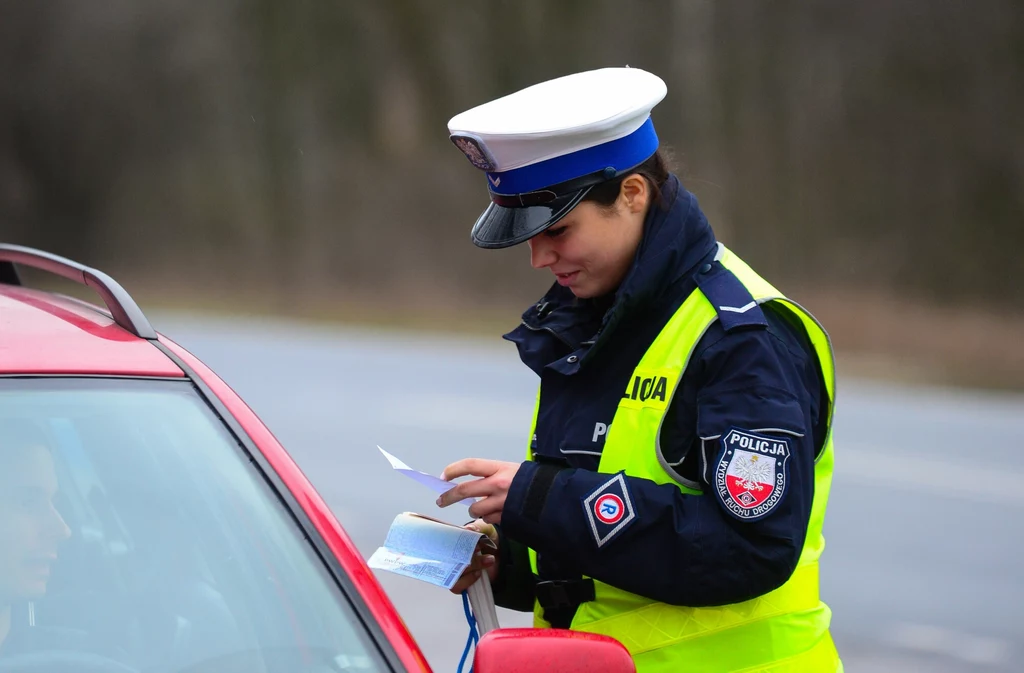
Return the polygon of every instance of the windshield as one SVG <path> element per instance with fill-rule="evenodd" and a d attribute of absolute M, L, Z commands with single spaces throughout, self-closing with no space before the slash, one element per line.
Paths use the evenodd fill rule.
<path fill-rule="evenodd" d="M 0 379 L 0 662 L 51 660 L 55 670 L 81 670 L 197 672 L 375 671 L 388 669 L 361 621 L 303 534 L 237 442 L 188 382 L 106 379 Z"/>

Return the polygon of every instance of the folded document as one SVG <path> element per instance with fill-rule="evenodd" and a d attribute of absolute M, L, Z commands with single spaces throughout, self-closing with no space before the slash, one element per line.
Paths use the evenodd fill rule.
<path fill-rule="evenodd" d="M 469 566 L 478 544 L 495 547 L 489 537 L 476 531 L 450 524 L 418 514 L 408 512 L 397 515 L 382 546 L 375 551 L 368 561 L 369 567 L 393 572 L 449 589 L 453 586 L 459 577 Z"/>
<path fill-rule="evenodd" d="M 405 512 L 396 517 L 382 546 L 375 551 L 368 561 L 370 568 L 384 570 L 430 583 L 450 590 L 462 574 L 470 565 L 478 544 L 495 550 L 494 542 L 484 534 L 414 513 Z M 491 592 L 488 574 L 484 572 L 479 580 L 468 591 L 481 634 L 498 627 L 496 612 Z"/>
<path fill-rule="evenodd" d="M 384 450 L 379 446 L 377 446 L 378 450 L 382 453 L 396 471 L 406 476 L 438 493 L 444 493 L 454 488 L 457 484 L 453 482 L 449 482 L 437 477 L 415 470 L 393 455 Z M 464 505 L 469 506 L 475 503 L 474 498 L 466 498 L 459 502 Z"/>

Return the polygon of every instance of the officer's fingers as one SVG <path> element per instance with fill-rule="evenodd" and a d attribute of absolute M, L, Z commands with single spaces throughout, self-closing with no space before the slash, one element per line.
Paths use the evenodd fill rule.
<path fill-rule="evenodd" d="M 452 587 L 450 591 L 455 594 L 460 594 L 469 589 L 482 575 L 482 571 L 476 570 L 478 571 L 466 571 Z"/>
<path fill-rule="evenodd" d="M 493 542 L 497 543 L 498 539 L 498 534 L 494 525 L 481 519 L 478 519 L 466 524 L 465 528 L 470 529 L 483 534 L 490 538 Z"/>
<path fill-rule="evenodd" d="M 469 566 L 465 572 L 482 570 L 482 568 L 493 564 L 493 556 L 487 555 L 480 552 L 475 552 L 472 558 Z"/>
<path fill-rule="evenodd" d="M 485 498 L 477 502 L 469 508 L 470 515 L 492 523 L 496 523 L 500 521 L 500 515 L 506 500 L 506 495 L 504 492 L 499 495 Z M 495 514 L 499 517 L 496 519 L 493 518 Z"/>
<path fill-rule="evenodd" d="M 497 489 L 496 485 L 490 480 L 486 479 L 476 479 L 464 482 L 455 486 L 441 495 L 436 501 L 439 506 L 444 507 L 462 500 L 466 498 L 485 497 L 492 495 Z"/>
<path fill-rule="evenodd" d="M 500 467 L 500 461 L 486 459 L 472 458 L 457 461 L 447 466 L 442 472 L 441 478 L 448 481 L 464 476 L 468 476 L 487 477 L 495 473 Z"/>
<path fill-rule="evenodd" d="M 488 573 L 489 578 L 492 582 L 497 578 L 498 568 L 498 562 L 496 556 L 485 554 L 481 563 L 482 569 Z"/>
<path fill-rule="evenodd" d="M 469 515 L 482 519 L 486 515 L 494 513 L 495 509 L 493 502 L 493 498 L 490 497 L 479 500 L 469 507 Z"/>
<path fill-rule="evenodd" d="M 466 569 L 450 590 L 454 593 L 460 593 L 468 588 L 477 580 L 481 577 L 483 570 L 487 570 L 491 575 L 496 574 L 491 570 L 496 564 L 496 558 L 490 555 L 481 555 L 477 554 L 474 558 L 469 568 Z"/>

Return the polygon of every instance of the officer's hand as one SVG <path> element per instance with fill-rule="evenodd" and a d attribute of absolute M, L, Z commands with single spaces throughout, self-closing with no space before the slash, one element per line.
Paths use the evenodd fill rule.
<path fill-rule="evenodd" d="M 497 549 L 486 548 L 482 549 L 478 546 L 471 563 L 470 567 L 466 569 L 451 589 L 452 593 L 459 594 L 466 590 L 480 578 L 482 571 L 486 569 L 492 583 L 496 580 L 499 570 L 497 555 Z M 496 546 L 498 542 L 497 532 L 494 526 L 486 523 L 481 520 L 477 520 L 464 527 L 486 534 Z"/>
<path fill-rule="evenodd" d="M 483 478 L 460 483 L 437 498 L 437 506 L 444 507 L 467 498 L 481 497 L 482 499 L 470 506 L 469 513 L 473 516 L 479 518 L 490 524 L 499 523 L 508 491 L 514 477 L 520 467 L 520 463 L 471 458 L 458 461 L 446 467 L 441 475 L 444 480 L 451 480 L 464 476 L 475 476 Z"/>

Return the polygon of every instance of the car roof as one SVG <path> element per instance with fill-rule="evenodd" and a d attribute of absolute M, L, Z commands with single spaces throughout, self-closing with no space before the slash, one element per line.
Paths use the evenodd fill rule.
<path fill-rule="evenodd" d="M 184 377 L 182 370 L 149 340 L 134 335 L 116 323 L 111 316 L 95 306 L 69 297 L 19 286 L 0 284 L 0 374 L 63 374 L 164 377 Z"/>

